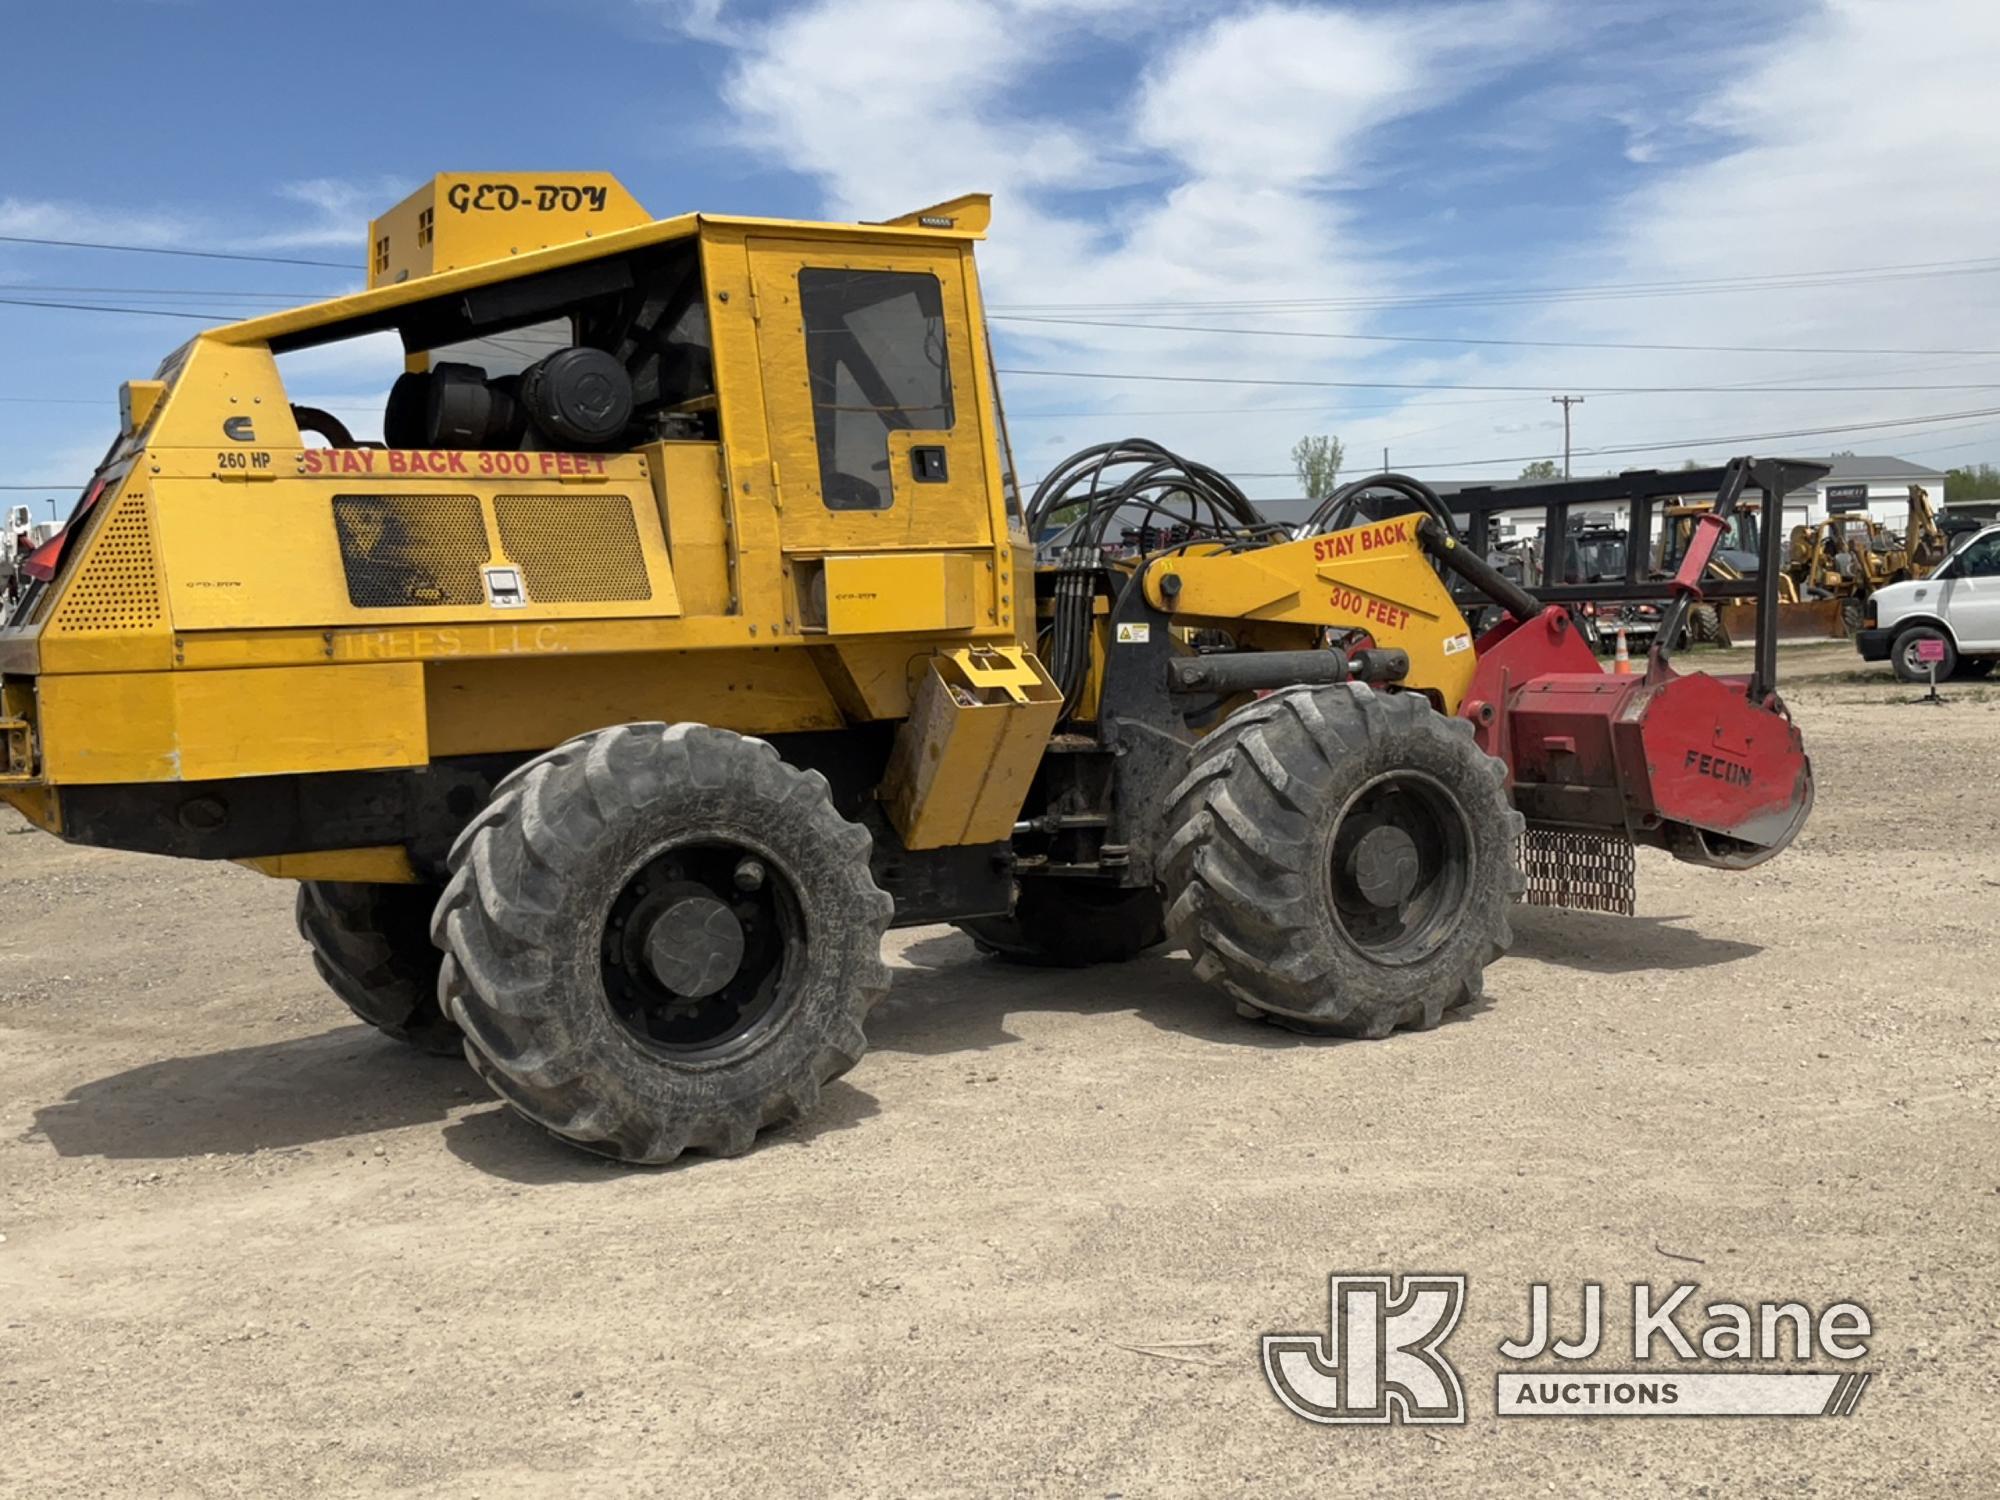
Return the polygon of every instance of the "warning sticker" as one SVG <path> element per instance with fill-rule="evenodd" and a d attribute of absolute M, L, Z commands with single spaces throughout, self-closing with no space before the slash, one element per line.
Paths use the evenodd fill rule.
<path fill-rule="evenodd" d="M 1449 656 L 1461 653 L 1472 648 L 1473 643 L 1470 635 L 1462 633 L 1448 638 L 1443 642 L 1442 649 L 1444 655 Z"/>
<path fill-rule="evenodd" d="M 1142 644 L 1150 642 L 1150 623 L 1121 623 L 1116 626 L 1116 639 L 1118 644 Z"/>

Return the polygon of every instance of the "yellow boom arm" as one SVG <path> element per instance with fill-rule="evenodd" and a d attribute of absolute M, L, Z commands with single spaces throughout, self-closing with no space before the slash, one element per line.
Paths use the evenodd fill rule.
<path fill-rule="evenodd" d="M 1410 660 L 1409 680 L 1439 691 L 1446 712 L 1454 712 L 1473 675 L 1475 660 L 1468 625 L 1416 536 L 1422 512 L 1246 552 L 1229 552 L 1218 546 L 1192 548 L 1147 571 L 1145 585 L 1149 602 L 1181 623 L 1231 628 L 1248 621 L 1364 630 L 1378 646 L 1406 651 Z"/>

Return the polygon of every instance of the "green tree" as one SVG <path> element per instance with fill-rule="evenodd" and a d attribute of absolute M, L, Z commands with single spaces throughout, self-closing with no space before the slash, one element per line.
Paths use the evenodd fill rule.
<path fill-rule="evenodd" d="M 1328 435 L 1310 435 L 1301 438 L 1294 446 L 1291 456 L 1306 498 L 1317 501 L 1332 493 L 1337 486 L 1337 477 L 1344 459 L 1344 446 L 1338 438 Z"/>
<path fill-rule="evenodd" d="M 1554 479 L 1559 477 L 1560 473 L 1557 463 L 1551 459 L 1540 459 L 1527 464 L 1521 471 L 1520 478 L 1524 480 L 1535 479 Z"/>
<path fill-rule="evenodd" d="M 2000 469 L 1991 464 L 1983 464 L 1947 470 L 1944 500 L 1948 504 L 2000 498 Z"/>

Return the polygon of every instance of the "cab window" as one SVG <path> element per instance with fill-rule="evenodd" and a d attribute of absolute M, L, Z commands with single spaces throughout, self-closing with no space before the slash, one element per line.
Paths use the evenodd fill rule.
<path fill-rule="evenodd" d="M 2000 531 L 1979 538 L 1967 545 L 1959 555 L 1959 574 L 1969 578 L 2000 577 Z"/>
<path fill-rule="evenodd" d="M 1024 531 L 1025 524 L 1017 477 L 1006 424 L 990 333 L 987 340 L 989 385 L 992 392 L 990 416 L 998 455 L 1003 497 L 1011 528 Z"/>
<path fill-rule="evenodd" d="M 941 287 L 935 276 L 924 273 L 805 268 L 798 275 L 823 503 L 831 510 L 883 510 L 894 501 L 889 436 L 897 430 L 946 431 L 954 422 Z"/>

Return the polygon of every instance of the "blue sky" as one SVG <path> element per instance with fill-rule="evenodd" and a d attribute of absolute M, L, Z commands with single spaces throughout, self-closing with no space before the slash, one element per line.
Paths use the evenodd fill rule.
<path fill-rule="evenodd" d="M 1195 0 L 601 0 L 269 6 L 206 0 L 13 6 L 13 68 L 0 102 L 0 233 L 359 264 L 366 219 L 436 170 L 587 168 L 613 170 L 650 209 L 877 218 L 973 188 L 996 193 L 994 234 L 981 259 L 1004 368 L 1006 397 L 1024 472 L 1090 441 L 1145 434 L 1241 476 L 1254 494 L 1289 492 L 1287 450 L 1302 432 L 1339 433 L 1356 467 L 1381 455 L 1426 475 L 1505 474 L 1561 448 L 1554 392 L 1587 391 L 1576 435 L 1585 471 L 1715 458 L 1736 450 L 1888 452 L 1944 464 L 2000 459 L 2000 415 L 2000 380 L 2000 168 L 1988 75 L 2000 47 L 2000 6 L 1952 0 L 1830 5 L 1764 0 L 1731 5 L 1495 0 L 1456 4 L 1266 4 Z M 0 305 L 0 482 L 80 484 L 110 435 L 118 381 L 148 372 L 199 320 Z M 358 284 L 338 269 L 0 244 L 0 297 L 237 314 Z M 295 396 L 366 406 L 392 363 L 378 350 L 334 355 L 292 376 Z M 1576 345 L 1736 345 L 1769 353 Z"/>

